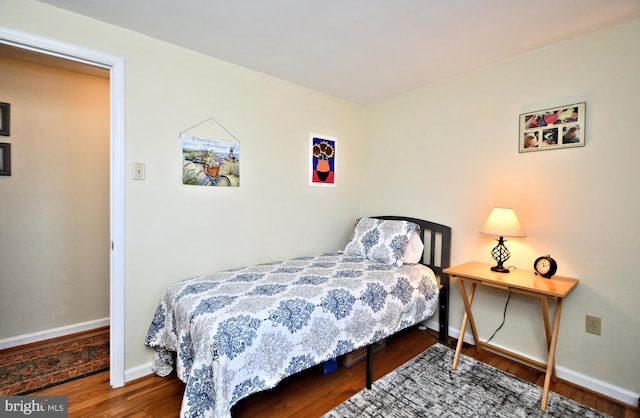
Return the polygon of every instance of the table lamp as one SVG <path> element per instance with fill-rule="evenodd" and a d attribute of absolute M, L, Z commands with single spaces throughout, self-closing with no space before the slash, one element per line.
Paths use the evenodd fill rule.
<path fill-rule="evenodd" d="M 492 249 L 491 254 L 498 264 L 490 269 L 494 272 L 509 273 L 509 269 L 502 265 L 510 258 L 510 254 L 504 243 L 504 237 L 522 237 L 526 236 L 520 225 L 518 218 L 514 210 L 510 208 L 493 208 L 480 231 L 481 233 L 489 235 L 499 236 L 498 242 L 497 246 Z"/>

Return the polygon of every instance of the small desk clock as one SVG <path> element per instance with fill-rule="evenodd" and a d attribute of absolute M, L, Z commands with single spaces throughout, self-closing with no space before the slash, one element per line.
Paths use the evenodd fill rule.
<path fill-rule="evenodd" d="M 547 256 L 542 256 L 537 258 L 534 263 L 534 269 L 536 273 L 545 278 L 551 278 L 557 271 L 557 262 L 549 255 L 545 255 Z"/>

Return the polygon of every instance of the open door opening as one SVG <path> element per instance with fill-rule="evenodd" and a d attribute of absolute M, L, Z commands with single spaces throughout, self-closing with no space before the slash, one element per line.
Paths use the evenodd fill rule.
<path fill-rule="evenodd" d="M 92 69 L 109 72 L 110 120 L 110 138 L 109 151 L 110 182 L 109 191 L 110 196 L 109 213 L 110 247 L 109 321 L 110 325 L 110 383 L 113 388 L 123 386 L 125 382 L 124 359 L 124 195 L 125 164 L 124 140 L 124 60 L 121 58 L 43 37 L 28 34 L 0 27 L 0 45 L 3 45 L 41 55 L 43 59 L 57 58 L 68 65 L 82 65 L 88 72 Z"/>

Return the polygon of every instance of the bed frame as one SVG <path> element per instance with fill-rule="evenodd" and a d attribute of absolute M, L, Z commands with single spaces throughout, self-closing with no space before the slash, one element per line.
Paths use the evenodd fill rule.
<path fill-rule="evenodd" d="M 389 220 L 404 220 L 418 224 L 420 227 L 420 235 L 425 247 L 420 263 L 427 266 L 432 269 L 439 280 L 439 286 L 440 290 L 439 299 L 439 340 L 445 344 L 448 340 L 449 289 L 450 282 L 449 275 L 443 272 L 444 269 L 450 266 L 451 246 L 451 228 L 447 226 L 415 218 L 398 216 L 375 216 L 373 218 Z M 367 366 L 366 387 L 370 390 L 372 382 L 372 351 L 373 345 L 367 346 Z"/>

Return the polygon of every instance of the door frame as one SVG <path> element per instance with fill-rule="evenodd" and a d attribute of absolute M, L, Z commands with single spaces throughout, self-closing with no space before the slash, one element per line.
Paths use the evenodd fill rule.
<path fill-rule="evenodd" d="M 17 31 L 0 26 L 0 43 L 19 48 L 103 68 L 110 70 L 110 250 L 110 386 L 116 388 L 124 385 L 125 381 L 124 349 L 125 323 L 125 294 L 124 290 L 125 278 L 125 134 L 124 126 L 125 76 L 125 65 L 124 58 L 62 42 L 49 38 Z"/>

